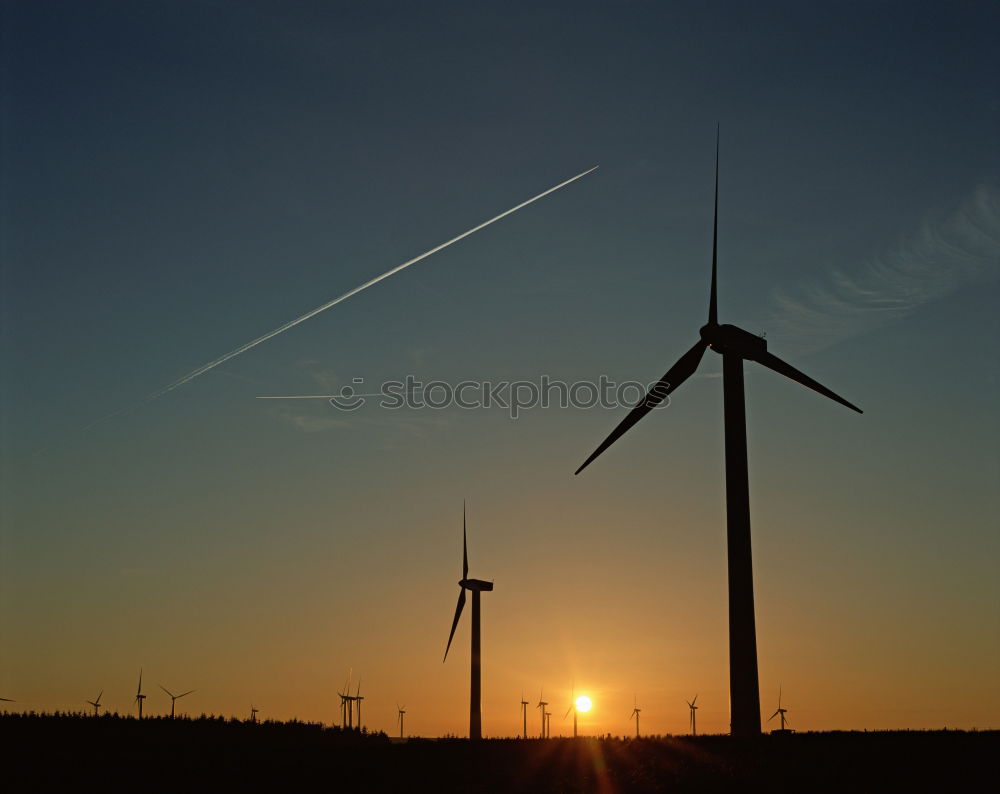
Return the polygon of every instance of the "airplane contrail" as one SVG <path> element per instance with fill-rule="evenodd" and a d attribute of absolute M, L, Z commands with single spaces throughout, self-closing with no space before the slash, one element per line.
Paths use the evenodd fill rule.
<path fill-rule="evenodd" d="M 160 389 L 150 394 L 131 407 L 136 407 L 156 399 L 233 358 L 282 333 L 416 263 L 556 191 L 597 170 L 596 166 L 560 183 L 429 250 L 389 270 L 279 327 L 201 366 Z M 125 408 L 95 421 L 83 428 L 85 430 L 129 410 Z"/>

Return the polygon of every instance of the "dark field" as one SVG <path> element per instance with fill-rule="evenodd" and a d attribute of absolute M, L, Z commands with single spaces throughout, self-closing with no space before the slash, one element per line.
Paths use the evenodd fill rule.
<path fill-rule="evenodd" d="M 404 792 L 729 792 L 765 790 L 778 792 L 995 791 L 1000 731 L 958 732 L 805 733 L 743 741 L 717 736 L 624 740 L 616 739 L 488 740 L 474 745 L 464 740 L 416 740 L 393 745 L 384 734 L 363 735 L 302 723 L 249 723 L 206 718 L 193 720 L 98 718 L 0 715 L 1 786 L 7 791 L 133 790 L 144 791 L 234 790 Z"/>

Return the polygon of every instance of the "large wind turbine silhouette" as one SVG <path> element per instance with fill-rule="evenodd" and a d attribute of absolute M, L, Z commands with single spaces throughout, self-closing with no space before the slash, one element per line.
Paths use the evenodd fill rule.
<path fill-rule="evenodd" d="M 690 713 L 690 727 L 692 736 L 696 736 L 696 710 L 699 708 L 695 705 L 698 696 L 697 693 L 692 701 L 686 701 L 689 707 Z"/>
<path fill-rule="evenodd" d="M 466 601 L 466 589 L 473 593 L 472 614 L 470 708 L 470 740 L 478 740 L 482 738 L 481 719 L 481 671 L 480 592 L 493 590 L 493 582 L 468 578 L 468 567 L 466 516 L 466 509 L 463 501 L 463 561 L 462 578 L 458 583 L 461 589 L 443 661 L 445 661 Z"/>
<path fill-rule="evenodd" d="M 171 709 L 170 718 L 174 720 L 175 714 L 175 706 L 176 700 L 194 692 L 196 690 L 190 690 L 177 695 L 175 695 L 161 685 L 158 686 L 171 698 Z"/>
<path fill-rule="evenodd" d="M 718 323 L 717 297 L 718 166 L 719 140 L 717 136 L 711 284 L 708 321 L 699 331 L 700 338 L 664 375 L 579 468 L 578 474 L 695 372 L 706 349 L 710 348 L 723 356 L 723 371 L 728 561 L 731 733 L 740 736 L 758 735 L 760 731 L 760 708 L 755 626 L 748 480 L 743 360 L 754 361 L 859 413 L 860 409 L 769 352 L 763 338 L 732 325 Z"/>
<path fill-rule="evenodd" d="M 94 701 L 87 700 L 86 702 L 90 705 L 94 707 L 94 717 L 98 716 L 100 707 L 101 707 L 100 701 L 103 694 L 103 689 Z"/>
<path fill-rule="evenodd" d="M 143 702 L 147 695 L 142 694 L 142 669 L 141 667 L 137 691 L 135 698 L 134 704 L 138 703 L 138 719 L 142 719 Z"/>

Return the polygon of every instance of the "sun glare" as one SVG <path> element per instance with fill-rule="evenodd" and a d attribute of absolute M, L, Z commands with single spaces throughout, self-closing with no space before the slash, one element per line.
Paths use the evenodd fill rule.
<path fill-rule="evenodd" d="M 582 695 L 575 700 L 576 711 L 581 712 L 588 712 L 592 707 L 592 701 L 588 696 Z"/>

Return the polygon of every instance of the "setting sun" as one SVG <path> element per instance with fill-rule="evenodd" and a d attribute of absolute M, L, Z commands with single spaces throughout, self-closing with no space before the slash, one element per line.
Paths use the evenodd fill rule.
<path fill-rule="evenodd" d="M 588 712 L 592 707 L 592 701 L 588 696 L 582 695 L 575 700 L 576 711 L 581 712 Z"/>

